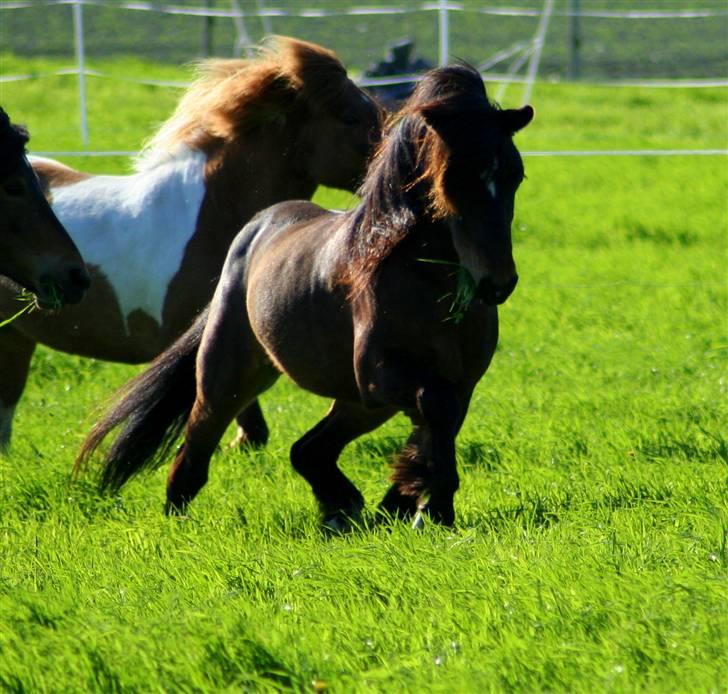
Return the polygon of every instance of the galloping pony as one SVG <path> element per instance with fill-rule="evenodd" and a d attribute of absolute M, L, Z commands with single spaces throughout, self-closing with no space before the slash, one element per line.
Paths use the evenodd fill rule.
<path fill-rule="evenodd" d="M 24 127 L 12 124 L 7 113 L 0 107 L 0 274 L 35 294 L 37 304 L 44 308 L 56 308 L 64 303 L 76 303 L 82 298 L 89 284 L 89 277 L 79 251 L 52 210 L 41 189 L 38 179 L 28 161 L 25 150 L 30 137 Z M 12 294 L 18 294 L 16 286 Z M 17 311 L 17 302 L 13 308 Z"/>
<path fill-rule="evenodd" d="M 71 353 L 112 361 L 137 363 L 151 360 L 183 332 L 211 298 L 231 241 L 258 210 L 285 199 L 310 199 L 319 184 L 355 190 L 363 175 L 372 145 L 380 138 L 381 108 L 349 79 L 343 66 L 332 52 L 317 45 L 279 36 L 252 60 L 215 60 L 201 63 L 199 78 L 184 95 L 175 112 L 151 140 L 136 163 L 136 172 L 126 176 L 91 176 L 45 158 L 31 161 L 58 215 L 88 262 L 94 282 L 82 307 L 65 309 L 51 315 L 25 315 L 0 333 L 0 432 L 0 444 L 8 442 L 13 411 L 22 393 L 36 342 Z M 243 419 L 246 436 L 254 442 L 264 443 L 268 431 L 256 402 Z M 15 308 L 12 289 L 0 285 L 0 318 Z"/>
<path fill-rule="evenodd" d="M 465 417 L 473 389 L 489 366 L 498 338 L 498 306 L 508 298 L 518 281 L 510 243 L 515 193 L 524 176 L 522 162 L 511 136 L 532 121 L 532 107 L 502 111 L 488 101 L 481 77 L 472 67 L 458 64 L 429 72 L 389 128 L 360 190 L 361 205 L 346 213 L 329 212 L 309 202 L 284 202 L 259 213 L 234 240 L 209 310 L 173 345 L 127 386 L 119 403 L 92 429 L 76 464 L 82 467 L 108 434 L 120 425 L 116 438 L 104 456 L 101 487 L 117 491 L 131 476 L 163 459 L 184 427 L 184 442 L 177 454 L 167 482 L 166 512 L 183 512 L 206 482 L 210 459 L 224 432 L 237 414 L 284 373 L 304 389 L 335 399 L 327 415 L 291 448 L 292 466 L 310 483 L 328 529 L 342 530 L 362 513 L 363 496 L 336 465 L 344 445 L 402 411 L 412 420 L 413 431 L 394 467 L 393 482 L 380 507 L 391 516 L 412 517 L 418 527 L 426 516 L 448 526 L 455 521 L 453 498 L 458 486 L 454 441 Z"/>

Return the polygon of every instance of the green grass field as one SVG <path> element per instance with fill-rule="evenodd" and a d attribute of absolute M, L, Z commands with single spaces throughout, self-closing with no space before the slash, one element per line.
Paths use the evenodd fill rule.
<path fill-rule="evenodd" d="M 723 692 L 728 690 L 728 282 L 728 168 L 725 157 L 528 158 L 513 231 L 521 283 L 501 312 L 501 342 L 494 363 L 476 393 L 458 445 L 462 484 L 456 499 L 458 527 L 415 532 L 400 524 L 328 539 L 321 534 L 311 492 L 288 465 L 288 448 L 326 411 L 327 403 L 281 380 L 262 400 L 273 434 L 266 450 L 250 454 L 222 448 L 213 461 L 210 481 L 185 520 L 162 517 L 165 469 L 129 484 L 118 498 L 100 498 L 90 480 L 69 483 L 72 461 L 99 405 L 138 368 L 89 361 L 39 348 L 25 397 L 18 410 L 13 449 L 0 463 L 0 689 L 16 692 L 73 691 L 532 692 Z M 537 121 L 516 140 L 522 150 L 727 147 L 727 90 L 642 90 L 539 84 L 533 95 Z M 95 79 L 90 85 L 92 149 L 135 149 L 175 104 L 176 91 Z M 29 124 L 35 151 L 79 148 L 72 77 L 0 85 L 0 101 L 16 120 Z M 341 464 L 374 506 L 387 487 L 387 460 L 408 433 L 408 421 L 400 417 L 346 449 Z M 181 78 L 179 70 L 113 60 L 95 67 L 108 72 Z M 122 172 L 125 159 L 65 159 L 86 170 Z M 55 69 L 60 64 L 3 56 L 3 71 Z M 321 190 L 323 204 L 351 204 L 351 196 Z M 505 105 L 518 103 L 520 90 L 507 91 Z"/>

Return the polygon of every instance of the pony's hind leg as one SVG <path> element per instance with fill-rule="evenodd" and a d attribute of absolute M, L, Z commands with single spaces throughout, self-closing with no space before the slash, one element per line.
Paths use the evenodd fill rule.
<path fill-rule="evenodd" d="M 185 428 L 184 442 L 176 457 L 168 478 L 166 513 L 182 513 L 207 481 L 210 460 L 227 428 L 236 416 L 275 381 L 279 375 L 263 352 L 250 328 L 245 309 L 243 291 L 222 291 L 214 298 L 197 355 L 196 370 L 196 398 Z"/>
<path fill-rule="evenodd" d="M 198 382 L 196 399 L 185 429 L 184 442 L 176 457 L 168 478 L 167 487 L 167 500 L 165 509 L 167 513 L 184 513 L 188 505 L 207 482 L 210 460 L 227 428 L 242 408 L 252 401 L 256 395 L 265 390 L 277 379 L 278 375 L 271 367 L 258 372 L 252 371 L 241 363 L 241 354 L 227 355 L 221 364 L 230 367 L 221 369 L 213 376 L 203 373 L 215 359 L 212 352 L 198 360 Z"/>
<path fill-rule="evenodd" d="M 291 450 L 291 461 L 294 469 L 302 475 L 310 485 L 320 507 L 325 528 L 337 532 L 348 530 L 351 522 L 359 519 L 364 503 L 361 493 L 337 466 L 337 459 L 344 448 L 349 442 L 381 425 L 397 411 L 393 408 L 364 409 L 360 404 L 337 400 L 332 405 L 326 416 L 312 429 L 294 444 Z"/>
<path fill-rule="evenodd" d="M 10 445 L 13 417 L 16 406 L 22 395 L 26 384 L 32 357 L 37 343 L 23 335 L 10 325 L 0 329 L 0 453 L 6 451 Z"/>

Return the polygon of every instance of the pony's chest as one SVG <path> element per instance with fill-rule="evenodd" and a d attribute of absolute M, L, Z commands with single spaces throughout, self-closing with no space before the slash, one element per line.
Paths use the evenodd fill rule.
<path fill-rule="evenodd" d="M 162 325 L 162 314 L 168 286 L 181 266 L 187 244 L 195 234 L 199 212 L 205 193 L 203 166 L 195 157 L 182 163 L 166 165 L 159 171 L 149 171 L 126 177 L 98 176 L 73 185 L 53 190 L 53 208 L 79 248 L 86 262 L 105 277 L 113 289 L 125 320 L 133 311 L 141 310 Z"/>

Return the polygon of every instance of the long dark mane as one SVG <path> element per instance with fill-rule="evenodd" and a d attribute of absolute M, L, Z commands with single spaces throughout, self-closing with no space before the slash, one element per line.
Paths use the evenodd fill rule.
<path fill-rule="evenodd" d="M 475 68 L 462 63 L 429 71 L 406 104 L 387 124 L 381 144 L 373 159 L 359 193 L 362 202 L 351 214 L 349 225 L 350 262 L 342 272 L 341 281 L 354 296 L 367 284 L 379 265 L 410 232 L 417 221 L 424 217 L 434 222 L 445 218 L 456 211 L 447 193 L 445 181 L 452 154 L 451 148 L 431 125 L 433 118 L 446 117 L 469 110 L 496 111 L 497 107 L 488 101 L 482 79 Z"/>
<path fill-rule="evenodd" d="M 0 175 L 5 175 L 14 170 L 17 166 L 21 157 L 24 153 L 26 144 L 29 140 L 28 130 L 22 126 L 12 124 L 7 113 L 0 106 Z"/>

